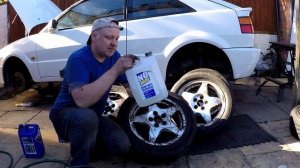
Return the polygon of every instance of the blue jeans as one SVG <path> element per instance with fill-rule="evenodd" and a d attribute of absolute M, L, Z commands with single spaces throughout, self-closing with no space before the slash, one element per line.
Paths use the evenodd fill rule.
<path fill-rule="evenodd" d="M 70 151 L 72 159 L 71 158 L 70 165 L 73 166 L 88 165 L 91 158 L 97 158 L 97 156 L 105 154 L 120 156 L 126 154 L 129 150 L 131 145 L 128 137 L 119 125 L 110 119 L 106 117 L 101 116 L 97 116 L 96 112 L 90 109 L 74 108 L 67 108 L 54 114 L 50 118 L 58 135 L 60 139 L 70 142 Z"/>

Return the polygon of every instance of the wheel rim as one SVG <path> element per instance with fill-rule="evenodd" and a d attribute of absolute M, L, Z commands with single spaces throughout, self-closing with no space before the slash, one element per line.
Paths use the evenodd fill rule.
<path fill-rule="evenodd" d="M 113 116 L 117 117 L 117 114 L 122 104 L 126 98 L 126 97 L 124 98 L 121 94 L 115 93 L 109 93 L 109 98 L 108 96 L 107 102 L 105 106 L 104 111 L 102 115 L 107 117 L 108 116 Z"/>
<path fill-rule="evenodd" d="M 197 124 L 197 127 L 205 125 L 211 125 L 216 118 L 221 118 L 221 117 L 224 112 L 226 108 L 226 100 L 225 95 L 221 88 L 214 83 L 204 80 L 194 80 L 186 84 L 179 90 L 178 94 L 180 95 L 186 100 L 193 111 L 195 115 Z"/>
<path fill-rule="evenodd" d="M 165 99 L 165 100 L 147 107 L 140 107 L 135 104 L 131 110 L 129 116 L 129 121 L 130 127 L 133 133 L 142 141 L 155 146 L 165 146 L 173 144 L 179 140 L 182 137 L 187 125 L 186 121 L 186 117 L 182 109 L 173 101 L 169 99 Z"/>

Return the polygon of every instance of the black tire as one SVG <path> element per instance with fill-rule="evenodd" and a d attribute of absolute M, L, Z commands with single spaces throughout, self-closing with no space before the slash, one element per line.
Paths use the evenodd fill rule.
<path fill-rule="evenodd" d="M 19 65 L 15 67 L 14 67 L 9 70 L 8 69 L 7 75 L 5 79 L 5 87 L 10 88 L 14 89 L 13 90 L 16 94 L 20 93 L 24 91 L 30 87 L 32 86 L 32 80 L 30 75 L 28 71 L 24 66 L 25 65 Z"/>
<path fill-rule="evenodd" d="M 293 137 L 297 138 L 296 139 L 300 140 L 300 105 L 298 105 L 292 109 L 290 116 L 290 121 L 289 125 L 290 131 Z"/>
<path fill-rule="evenodd" d="M 122 128 L 126 131 L 132 144 L 132 152 L 134 160 L 150 163 L 159 163 L 168 161 L 174 159 L 183 154 L 191 143 L 196 130 L 195 119 L 193 112 L 185 101 L 179 96 L 170 92 L 169 91 L 169 96 L 165 99 L 155 104 L 145 107 L 139 107 L 133 98 L 130 97 L 125 100 L 118 113 L 118 120 Z"/>
<path fill-rule="evenodd" d="M 209 73 L 221 79 L 229 86 L 229 82 L 227 80 L 222 74 L 217 71 L 211 69 L 205 68 L 201 68 L 199 69 L 195 69 L 188 72 L 187 74 L 192 73 L 198 72 L 203 73 L 201 72 Z"/>
<path fill-rule="evenodd" d="M 196 117 L 197 127 L 197 134 L 202 135 L 213 135 L 215 134 L 224 128 L 231 116 L 232 112 L 232 97 L 230 89 L 228 85 L 224 80 L 225 78 L 221 78 L 216 71 L 204 69 L 205 70 L 198 69 L 197 71 L 189 72 L 180 78 L 174 85 L 171 90 L 173 92 L 180 95 L 187 101 L 189 105 L 193 110 Z"/>

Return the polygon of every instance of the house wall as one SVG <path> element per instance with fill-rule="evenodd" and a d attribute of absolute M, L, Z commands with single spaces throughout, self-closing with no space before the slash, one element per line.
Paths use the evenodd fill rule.
<path fill-rule="evenodd" d="M 277 42 L 277 35 L 265 34 L 255 34 L 254 37 L 254 47 L 257 48 L 261 49 L 261 51 L 264 55 L 265 54 L 269 52 L 268 49 L 270 47 L 270 43 L 268 42 Z"/>
<path fill-rule="evenodd" d="M 4 5 L 0 5 L 0 48 L 4 47 L 7 43 L 8 34 L 8 30 L 7 15 L 7 4 L 2 4 Z"/>

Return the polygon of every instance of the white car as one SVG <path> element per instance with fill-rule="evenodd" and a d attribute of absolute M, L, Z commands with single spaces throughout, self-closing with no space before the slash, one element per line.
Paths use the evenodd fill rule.
<path fill-rule="evenodd" d="M 138 55 L 143 55 L 150 51 L 156 58 L 167 86 L 171 91 L 180 95 L 186 100 L 196 116 L 197 127 L 198 133 L 215 133 L 223 128 L 231 114 L 232 100 L 227 81 L 250 76 L 259 60 L 260 50 L 253 47 L 254 30 L 250 17 L 251 8 L 242 8 L 221 0 L 87 0 L 83 0 L 76 3 L 51 20 L 44 29 L 37 34 L 29 36 L 12 43 L 0 50 L 0 86 L 5 87 L 13 87 L 18 90 L 24 90 L 33 82 L 37 83 L 46 82 L 55 82 L 63 80 L 60 72 L 64 67 L 68 58 L 73 51 L 85 45 L 91 30 L 93 20 L 103 17 L 112 17 L 118 20 L 123 28 L 120 33 L 118 50 L 122 55 L 128 53 Z M 24 13 L 24 4 L 17 0 L 10 0 L 23 21 L 27 29 L 31 29 L 36 21 L 40 21 L 47 12 L 57 13 L 59 10 L 54 7 L 51 1 L 44 0 L 39 6 L 44 6 L 44 10 L 33 10 Z M 138 129 L 132 128 L 133 133 L 145 141 L 139 133 Z M 158 134 L 152 135 L 151 139 L 157 139 Z M 32 16 L 22 16 L 32 12 Z M 149 141 L 150 145 L 158 142 Z M 53 10 L 46 10 L 47 6 Z M 32 3 L 28 0 L 24 3 Z M 131 115 L 137 115 L 134 111 Z M 27 8 L 31 4 L 26 4 Z M 164 130 L 160 127 L 159 131 Z M 44 14 L 35 14 L 39 12 Z M 174 133 L 174 130 L 168 130 Z"/>

